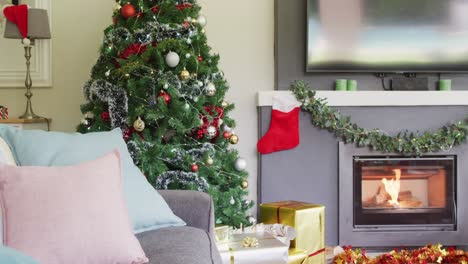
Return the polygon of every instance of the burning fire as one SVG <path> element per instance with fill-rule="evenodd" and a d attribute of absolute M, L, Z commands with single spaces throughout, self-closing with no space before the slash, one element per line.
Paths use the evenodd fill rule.
<path fill-rule="evenodd" d="M 391 199 L 391 200 L 388 201 L 389 204 L 394 206 L 397 207 L 399 206 L 398 198 L 400 190 L 400 185 L 401 169 L 395 169 L 392 171 L 396 174 L 395 175 L 396 180 L 392 179 L 388 181 L 386 178 L 382 179 L 382 184 L 383 182 L 386 192 L 390 195 Z"/>

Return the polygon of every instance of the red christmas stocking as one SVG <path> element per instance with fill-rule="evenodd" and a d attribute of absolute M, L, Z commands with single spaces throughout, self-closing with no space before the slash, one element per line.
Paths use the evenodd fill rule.
<path fill-rule="evenodd" d="M 292 94 L 291 95 L 273 96 L 273 107 L 269 129 L 265 135 L 261 138 L 257 144 L 258 153 L 267 154 L 279 151 L 295 148 L 299 143 L 299 106 L 301 105 Z"/>

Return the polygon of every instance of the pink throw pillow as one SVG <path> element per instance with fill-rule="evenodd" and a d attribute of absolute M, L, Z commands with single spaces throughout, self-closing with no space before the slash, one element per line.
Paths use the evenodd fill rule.
<path fill-rule="evenodd" d="M 148 262 L 139 242 L 134 235 L 125 203 L 122 187 L 120 154 L 117 150 L 112 153 L 96 160 L 73 166 L 61 167 L 19 167 L 0 165 L 0 199 L 3 213 L 4 245 L 14 248 L 31 256 L 40 262 L 46 264 L 139 264 Z"/>

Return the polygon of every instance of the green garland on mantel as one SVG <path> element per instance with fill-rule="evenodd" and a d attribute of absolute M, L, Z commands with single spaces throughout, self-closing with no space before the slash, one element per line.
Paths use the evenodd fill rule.
<path fill-rule="evenodd" d="M 295 81 L 291 86 L 290 90 L 294 93 L 298 101 L 302 103 L 301 109 L 310 113 L 313 125 L 322 129 L 325 129 L 346 143 L 353 143 L 360 147 L 368 147 L 374 150 L 386 153 L 396 153 L 406 155 L 411 155 L 420 156 L 426 153 L 434 153 L 442 151 L 448 151 L 454 147 L 467 142 L 468 137 L 468 120 L 463 120 L 443 127 L 433 132 L 427 131 L 422 133 L 418 132 L 414 133 L 407 130 L 399 132 L 396 136 L 389 135 L 378 129 L 368 130 L 360 127 L 356 124 L 352 123 L 350 116 L 343 116 L 339 111 L 328 106 L 325 99 L 321 98 L 316 98 L 316 91 L 312 90 L 306 82 L 302 81 Z"/>

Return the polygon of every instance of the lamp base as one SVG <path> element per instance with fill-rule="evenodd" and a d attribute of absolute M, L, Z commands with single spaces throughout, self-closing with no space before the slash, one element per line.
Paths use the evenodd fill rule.
<path fill-rule="evenodd" d="M 34 113 L 32 109 L 32 105 L 29 97 L 27 101 L 27 105 L 24 114 L 19 117 L 21 119 L 25 119 L 30 120 L 35 119 L 39 119 L 43 118 L 39 116 Z"/>

